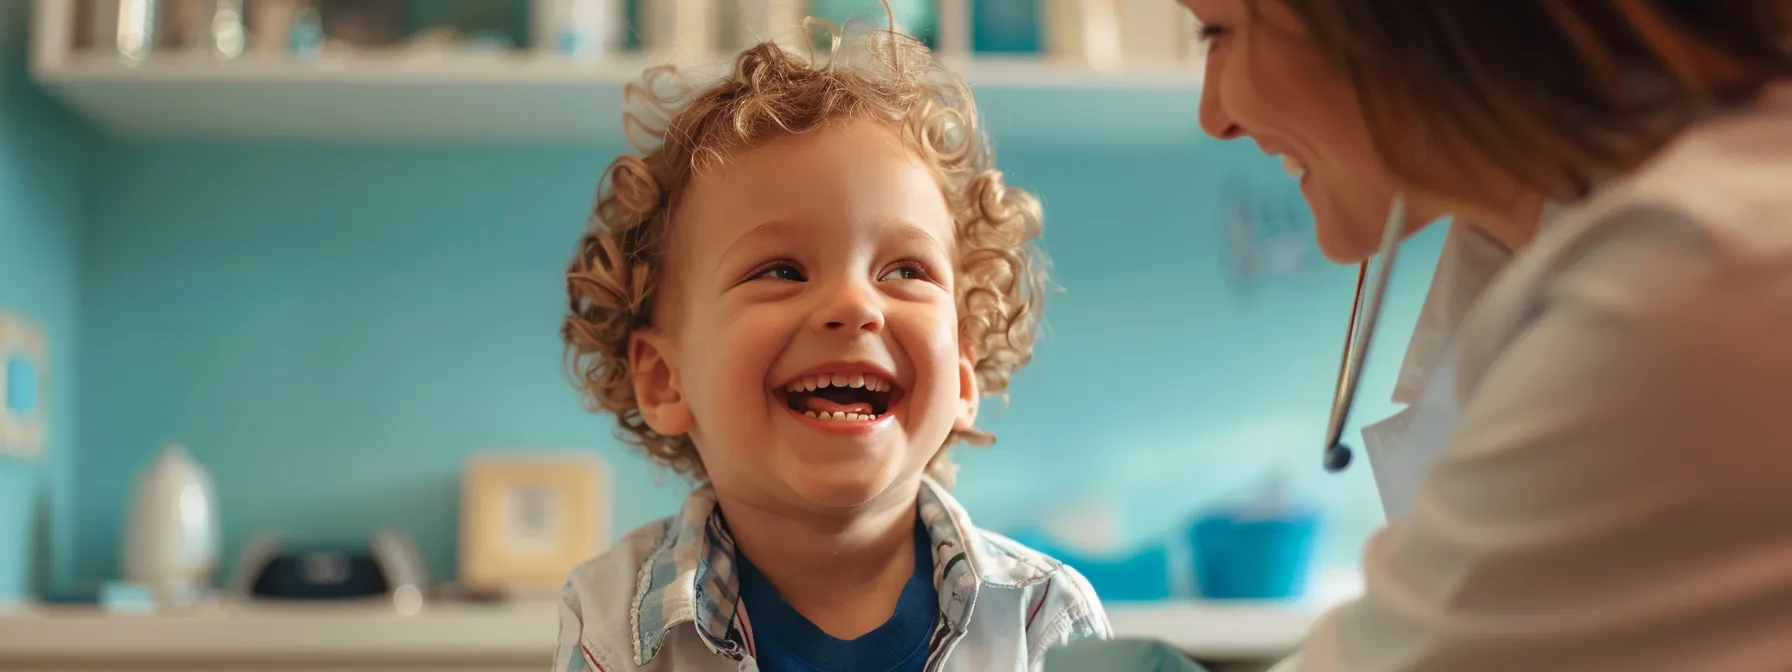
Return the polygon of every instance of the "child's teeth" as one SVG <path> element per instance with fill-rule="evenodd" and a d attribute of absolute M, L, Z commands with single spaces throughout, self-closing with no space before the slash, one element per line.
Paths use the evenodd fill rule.
<path fill-rule="evenodd" d="M 827 412 L 805 411 L 804 414 L 813 419 L 828 421 L 853 421 L 866 422 L 872 420 L 873 416 L 867 414 L 863 414 L 843 412 Z"/>
<path fill-rule="evenodd" d="M 786 388 L 786 391 L 795 393 L 810 392 L 831 387 L 848 388 L 859 388 L 879 392 L 886 392 L 892 389 L 892 383 L 875 375 L 855 374 L 820 374 L 791 382 Z"/>

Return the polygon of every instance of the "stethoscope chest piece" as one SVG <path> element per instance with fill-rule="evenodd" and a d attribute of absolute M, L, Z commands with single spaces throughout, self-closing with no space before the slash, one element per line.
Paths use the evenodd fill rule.
<path fill-rule="evenodd" d="M 1324 467 L 1328 472 L 1337 473 L 1344 471 L 1351 464 L 1353 457 L 1353 452 L 1350 447 L 1341 443 L 1337 443 L 1330 446 L 1327 450 L 1324 457 Z"/>

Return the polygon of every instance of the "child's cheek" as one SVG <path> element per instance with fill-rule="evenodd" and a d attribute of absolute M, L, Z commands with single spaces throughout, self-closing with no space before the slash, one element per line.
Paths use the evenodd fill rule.
<path fill-rule="evenodd" d="M 959 392 L 958 368 L 961 350 L 955 311 L 949 299 L 945 301 L 914 304 L 904 311 L 898 339 L 903 345 L 909 364 L 915 368 L 917 382 L 927 385 L 925 392 L 944 398 L 956 398 Z"/>
<path fill-rule="evenodd" d="M 774 383 L 769 378 L 772 368 L 782 355 L 791 337 L 791 325 L 769 309 L 745 311 L 736 319 L 715 325 L 711 330 L 710 356 L 716 359 L 719 380 L 713 381 L 719 391 L 741 397 L 740 402 L 759 401 L 760 393 L 767 392 Z"/>

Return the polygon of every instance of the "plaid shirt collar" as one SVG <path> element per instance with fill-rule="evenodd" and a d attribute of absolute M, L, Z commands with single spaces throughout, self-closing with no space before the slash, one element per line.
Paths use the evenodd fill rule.
<path fill-rule="evenodd" d="M 738 613 L 740 604 L 733 538 L 722 521 L 713 490 L 706 485 L 690 494 L 678 515 L 667 522 L 669 532 L 639 568 L 631 618 L 634 628 L 634 650 L 637 665 L 647 665 L 662 648 L 669 632 L 682 624 L 692 623 L 703 644 L 712 652 L 738 661 L 746 655 L 750 634 Z M 918 495 L 918 513 L 933 542 L 934 580 L 939 596 L 943 626 L 956 634 L 964 632 L 977 592 L 983 585 L 1022 586 L 1048 579 L 1059 567 L 1038 557 L 1021 557 L 984 541 L 971 525 L 967 513 L 938 482 L 924 476 Z"/>

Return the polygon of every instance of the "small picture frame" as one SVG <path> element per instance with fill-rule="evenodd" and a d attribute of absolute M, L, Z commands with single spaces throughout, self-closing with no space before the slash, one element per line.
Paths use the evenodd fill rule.
<path fill-rule="evenodd" d="M 476 456 L 468 461 L 463 472 L 460 531 L 459 581 L 468 593 L 483 596 L 550 595 L 558 591 L 575 565 L 601 552 L 609 544 L 611 496 L 608 470 L 597 456 L 585 454 L 497 454 Z"/>
<path fill-rule="evenodd" d="M 0 453 L 26 457 L 36 457 L 42 453 L 48 414 L 45 409 L 48 389 L 46 379 L 49 364 L 47 340 L 43 330 L 22 317 L 0 309 Z"/>

